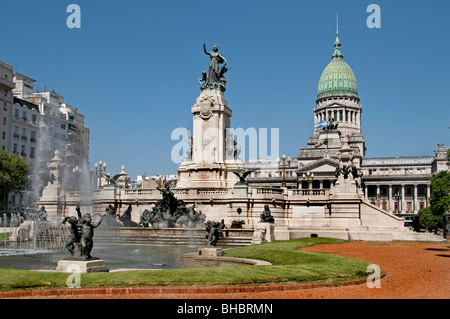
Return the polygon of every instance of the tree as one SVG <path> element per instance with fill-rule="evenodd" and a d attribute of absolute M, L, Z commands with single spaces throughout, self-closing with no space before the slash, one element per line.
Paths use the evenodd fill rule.
<path fill-rule="evenodd" d="M 444 228 L 444 237 L 446 237 L 446 229 L 447 219 L 446 215 L 450 207 L 450 172 L 446 171 L 440 171 L 431 178 L 431 186 L 432 192 L 430 198 L 429 197 L 430 206 L 422 209 L 413 217 L 412 224 L 414 230 L 426 229 L 429 231 L 436 231 L 440 228 Z"/>
<path fill-rule="evenodd" d="M 28 181 L 28 176 L 30 169 L 29 165 L 23 158 L 16 154 L 8 154 L 5 150 L 1 150 L 0 153 L 0 204 L 4 210 L 7 206 L 7 193 L 15 191 L 20 191 L 25 189 Z"/>
<path fill-rule="evenodd" d="M 450 172 L 446 171 L 441 171 L 435 175 L 431 179 L 431 185 L 432 193 L 430 197 L 430 206 L 433 214 L 437 216 L 443 216 L 448 210 L 450 206 Z"/>
<path fill-rule="evenodd" d="M 430 232 L 435 231 L 437 231 L 438 228 L 442 227 L 442 218 L 440 218 L 432 213 L 432 211 L 431 207 L 427 207 L 420 210 L 417 214 L 413 216 L 412 225 L 415 231 L 419 231 L 421 229 L 426 229 Z"/>
<path fill-rule="evenodd" d="M 434 175 L 431 179 L 431 183 L 432 193 L 430 197 L 430 209 L 432 214 L 439 222 L 438 228 L 443 227 L 444 238 L 446 238 L 447 215 L 450 205 L 450 172 L 446 171 L 441 171 Z"/>

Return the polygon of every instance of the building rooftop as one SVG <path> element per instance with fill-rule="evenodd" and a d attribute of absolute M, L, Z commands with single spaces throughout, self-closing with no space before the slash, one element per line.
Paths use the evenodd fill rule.
<path fill-rule="evenodd" d="M 13 104 L 15 104 L 17 103 L 23 107 L 24 106 L 28 107 L 31 110 L 35 109 L 38 113 L 39 112 L 39 108 L 38 105 L 32 103 L 18 98 L 16 97 L 14 97 Z"/>
<path fill-rule="evenodd" d="M 356 78 L 351 68 L 344 60 L 344 56 L 341 51 L 341 43 L 338 36 L 338 30 L 336 33 L 336 40 L 334 44 L 334 52 L 331 57 L 331 61 L 324 70 L 319 81 L 317 99 L 328 97 L 354 97 L 359 99 Z"/>
<path fill-rule="evenodd" d="M 400 165 L 423 164 L 430 164 L 433 162 L 434 158 L 433 156 L 416 156 L 414 157 L 397 157 L 375 158 L 363 158 L 361 162 L 361 166 L 368 165 Z"/>

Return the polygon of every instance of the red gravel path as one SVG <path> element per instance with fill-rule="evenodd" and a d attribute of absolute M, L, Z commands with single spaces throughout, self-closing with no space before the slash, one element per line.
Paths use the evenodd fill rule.
<path fill-rule="evenodd" d="M 164 298 L 211 298 L 276 299 L 343 299 L 347 298 L 358 299 L 450 299 L 450 244 L 403 243 L 392 243 L 386 244 L 355 242 L 340 244 L 318 245 L 303 250 L 307 251 L 328 252 L 338 255 L 367 261 L 378 265 L 386 272 L 386 276 L 381 280 L 381 288 L 368 288 L 366 284 L 342 287 L 305 289 L 293 291 L 275 291 L 256 293 L 223 294 L 221 295 L 209 294 L 156 296 Z M 126 297 L 139 298 L 154 298 L 154 296 L 135 296 Z"/>
<path fill-rule="evenodd" d="M 364 260 L 377 265 L 386 272 L 386 276 L 381 280 L 381 288 L 368 288 L 366 284 L 338 287 L 330 287 L 282 291 L 225 293 L 197 293 L 155 294 L 141 293 L 88 295 L 60 296 L 56 298 L 97 299 L 116 299 L 120 298 L 127 299 L 219 299 L 315 299 L 401 299 L 450 299 L 450 244 L 406 243 L 392 243 L 386 244 L 354 242 L 341 244 L 319 245 L 305 249 L 305 251 L 326 252 L 348 257 Z"/>

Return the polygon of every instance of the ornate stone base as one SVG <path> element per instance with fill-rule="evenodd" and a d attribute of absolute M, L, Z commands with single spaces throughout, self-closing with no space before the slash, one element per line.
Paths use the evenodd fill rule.
<path fill-rule="evenodd" d="M 255 223 L 254 229 L 255 229 L 252 241 L 252 244 L 259 244 L 267 242 L 271 242 L 275 240 L 275 224 L 273 223 L 264 222 L 260 222 L 256 224 Z"/>
<path fill-rule="evenodd" d="M 59 261 L 58 262 L 56 269 L 57 272 L 70 273 L 79 272 L 79 273 L 102 272 L 106 272 L 108 271 L 105 266 L 104 260 L 96 258 L 89 260 L 85 260 L 80 258 L 74 257 L 70 257 Z"/>

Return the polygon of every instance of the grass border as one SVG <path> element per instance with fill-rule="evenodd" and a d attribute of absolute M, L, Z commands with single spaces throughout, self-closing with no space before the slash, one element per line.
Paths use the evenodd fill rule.
<path fill-rule="evenodd" d="M 225 256 L 265 260 L 271 262 L 273 266 L 259 266 L 245 265 L 220 267 L 177 269 L 170 269 L 155 271 L 151 270 L 129 271 L 109 273 L 93 273 L 81 275 L 82 289 L 109 289 L 172 288 L 176 289 L 188 286 L 195 289 L 216 287 L 221 288 L 232 286 L 237 287 L 273 286 L 273 285 L 294 286 L 299 285 L 337 283 L 364 279 L 368 276 L 365 272 L 368 262 L 326 253 L 301 252 L 300 249 L 320 244 L 346 243 L 348 241 L 325 238 L 305 238 L 286 241 L 277 241 L 270 243 L 229 249 L 225 251 Z M 9 269 L 0 272 L 0 291 L 6 292 L 17 290 L 25 291 L 46 290 L 57 290 L 72 291 L 66 285 L 66 280 L 70 274 Z M 350 265 L 350 271 L 344 271 L 338 268 L 332 275 L 326 270 L 330 268 L 323 263 L 331 262 L 341 261 Z M 219 278 L 232 278 L 232 280 L 224 280 Z M 199 275 L 198 273 L 200 269 L 205 270 Z M 3 281 L 8 277 L 9 284 Z M 321 270 L 314 269 L 322 265 Z M 171 280 L 170 275 L 174 275 Z M 251 276 L 250 280 L 246 276 Z M 111 278 L 116 280 L 106 280 Z M 30 278 L 31 274 L 34 279 Z M 299 273 L 303 271 L 303 275 Z"/>

